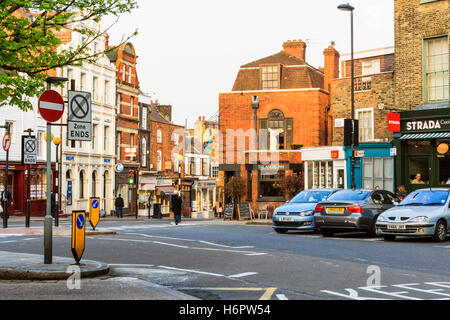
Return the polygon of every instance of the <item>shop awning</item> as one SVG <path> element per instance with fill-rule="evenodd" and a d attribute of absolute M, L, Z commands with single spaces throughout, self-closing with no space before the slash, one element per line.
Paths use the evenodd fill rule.
<path fill-rule="evenodd" d="M 411 134 L 406 134 L 401 137 L 400 140 L 418 140 L 429 139 L 433 139 L 450 138 L 450 132 L 437 132 L 435 133 L 431 133 Z"/>
<path fill-rule="evenodd" d="M 176 189 L 172 186 L 157 186 L 156 188 L 160 191 L 166 194 L 166 195 L 170 195 L 174 194 L 175 190 Z"/>

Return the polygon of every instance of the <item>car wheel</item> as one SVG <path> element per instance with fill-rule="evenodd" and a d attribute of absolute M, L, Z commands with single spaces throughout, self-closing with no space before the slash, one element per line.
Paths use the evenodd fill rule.
<path fill-rule="evenodd" d="M 327 237 L 332 237 L 334 234 L 335 233 L 329 230 L 322 230 L 320 231 L 322 235 L 322 236 Z"/>
<path fill-rule="evenodd" d="M 433 238 L 434 241 L 439 242 L 443 242 L 446 240 L 447 234 L 447 226 L 445 222 L 441 220 L 436 224 L 435 232 Z"/>
<path fill-rule="evenodd" d="M 383 235 L 383 239 L 386 241 L 394 241 L 396 238 L 396 236 L 394 235 Z"/>
<path fill-rule="evenodd" d="M 277 233 L 281 234 L 285 234 L 287 231 L 288 230 L 282 229 L 274 229 Z"/>

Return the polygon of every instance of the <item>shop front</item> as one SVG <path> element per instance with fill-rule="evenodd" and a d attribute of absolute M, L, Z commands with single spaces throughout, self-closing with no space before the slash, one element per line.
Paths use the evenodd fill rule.
<path fill-rule="evenodd" d="M 195 181 L 192 187 L 196 195 L 195 200 L 192 204 L 192 212 L 200 212 L 204 211 L 207 212 L 212 210 L 214 205 L 217 200 L 216 187 L 216 179 L 212 180 L 199 180 Z"/>
<path fill-rule="evenodd" d="M 404 185 L 408 192 L 421 188 L 432 187 L 450 187 L 450 108 L 418 110 L 403 112 L 401 114 L 401 132 L 394 135 L 394 144 L 398 151 L 396 170 L 397 186 Z"/>
<path fill-rule="evenodd" d="M 139 179 L 139 188 L 138 190 L 139 194 L 138 199 L 139 197 L 139 207 L 138 216 L 149 216 L 153 215 L 153 208 L 157 177 L 156 175 L 146 172 L 141 171 Z"/>
<path fill-rule="evenodd" d="M 47 189 L 46 168 L 46 164 L 40 163 L 34 165 L 30 165 L 30 175 L 28 176 L 28 166 L 13 162 L 10 162 L 8 168 L 8 189 L 11 193 L 13 202 L 8 209 L 9 214 L 12 216 L 22 216 L 26 214 L 27 190 L 28 178 L 30 179 L 30 216 L 35 217 L 44 217 L 46 213 L 46 195 Z M 4 163 L 0 163 L 0 193 L 4 191 L 5 172 L 6 166 Z M 55 167 L 52 163 L 52 177 L 53 185 L 55 185 Z"/>
<path fill-rule="evenodd" d="M 394 171 L 395 153 L 394 149 L 390 143 L 360 143 L 359 147 L 355 147 L 355 184 L 357 189 L 374 189 L 378 188 L 393 192 L 395 191 Z M 351 167 L 352 163 L 351 156 L 352 152 L 351 147 L 344 147 L 346 156 L 347 176 L 347 188 L 350 188 L 352 179 L 351 174 L 352 170 Z"/>
<path fill-rule="evenodd" d="M 120 194 L 124 201 L 124 205 L 123 214 L 132 215 L 136 215 L 136 210 L 138 191 L 136 181 L 132 180 L 130 184 L 130 171 L 136 172 L 138 169 L 138 165 L 127 164 L 123 164 L 123 170 L 115 173 L 115 194 L 116 198 Z"/>
<path fill-rule="evenodd" d="M 345 153 L 343 147 L 328 147 L 306 148 L 302 149 L 302 158 L 305 163 L 305 190 L 323 188 L 346 188 L 346 166 Z"/>

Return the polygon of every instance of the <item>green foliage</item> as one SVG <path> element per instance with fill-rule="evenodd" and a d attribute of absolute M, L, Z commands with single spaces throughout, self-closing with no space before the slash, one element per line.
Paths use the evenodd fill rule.
<path fill-rule="evenodd" d="M 100 22 L 101 18 L 107 15 L 113 15 L 117 17 L 121 14 L 128 12 L 137 7 L 137 0 L 0 0 L 0 107 L 7 104 L 18 107 L 24 111 L 32 109 L 32 105 L 24 97 L 31 97 L 39 95 L 44 89 L 48 71 L 69 65 L 80 66 L 83 61 L 92 62 L 105 52 L 91 53 L 88 47 L 95 39 L 104 35 L 105 31 L 89 29 L 85 23 L 89 21 Z M 71 29 L 83 35 L 86 39 L 84 43 L 76 47 L 61 50 L 57 49 L 62 43 L 56 34 L 66 29 Z"/>

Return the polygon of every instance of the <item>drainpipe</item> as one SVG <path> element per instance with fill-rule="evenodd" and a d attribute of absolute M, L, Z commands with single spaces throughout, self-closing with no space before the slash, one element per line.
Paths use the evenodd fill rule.
<path fill-rule="evenodd" d="M 328 115 L 330 108 L 329 104 L 325 109 L 325 142 L 327 146 L 328 144 Z"/>

